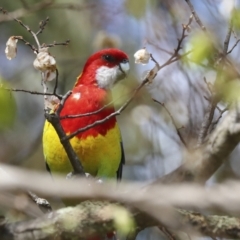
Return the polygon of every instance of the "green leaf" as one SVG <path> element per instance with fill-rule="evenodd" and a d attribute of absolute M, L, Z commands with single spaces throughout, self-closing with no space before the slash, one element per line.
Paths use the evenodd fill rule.
<path fill-rule="evenodd" d="M 11 92 L 3 89 L 8 87 L 7 86 L 2 80 L 0 83 L 0 131 L 4 130 L 4 129 L 12 127 L 13 124 L 15 119 L 16 113 L 16 103 L 14 98 Z"/>
<path fill-rule="evenodd" d="M 129 212 L 124 208 L 120 206 L 114 206 L 114 210 L 111 212 L 114 212 L 114 224 L 118 232 L 123 235 L 126 235 L 134 229 L 135 225 L 135 224 L 134 220 Z"/>
<path fill-rule="evenodd" d="M 232 12 L 232 17 L 233 25 L 234 29 L 240 30 L 240 10 L 238 9 L 234 9 Z"/>
<path fill-rule="evenodd" d="M 211 39 L 211 36 L 209 36 L 205 33 L 201 32 L 197 32 L 197 33 L 193 35 L 193 36 L 190 40 L 190 44 L 192 47 L 193 51 L 191 55 L 191 59 L 197 63 L 201 63 L 205 60 L 207 59 L 213 54 L 214 50 Z"/>

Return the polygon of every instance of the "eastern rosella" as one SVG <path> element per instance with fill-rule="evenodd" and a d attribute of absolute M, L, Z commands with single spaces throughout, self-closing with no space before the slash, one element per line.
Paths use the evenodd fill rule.
<path fill-rule="evenodd" d="M 68 97 L 60 114 L 61 116 L 82 114 L 95 112 L 97 113 L 82 117 L 61 119 L 61 124 L 66 134 L 70 134 L 79 129 L 104 118 L 114 112 L 113 104 L 108 104 L 112 101 L 111 90 L 115 83 L 124 78 L 129 68 L 129 63 L 128 56 L 123 52 L 117 49 L 104 49 L 92 55 L 87 61 L 80 76 L 79 76 L 70 96 Z M 115 116 L 105 122 L 90 129 L 80 133 L 69 141 L 78 156 L 86 173 L 102 178 L 114 178 L 121 179 L 122 173 L 122 166 L 124 162 L 124 155 L 120 132 Z M 43 134 L 43 149 L 47 167 L 51 172 L 55 172 L 67 174 L 72 171 L 72 166 L 58 137 L 52 125 L 46 121 Z"/>

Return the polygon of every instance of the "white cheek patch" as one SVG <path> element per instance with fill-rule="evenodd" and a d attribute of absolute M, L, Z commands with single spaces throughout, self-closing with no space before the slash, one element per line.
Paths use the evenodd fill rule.
<path fill-rule="evenodd" d="M 73 96 L 74 99 L 79 100 L 81 96 L 81 93 L 74 93 Z"/>
<path fill-rule="evenodd" d="M 117 66 L 110 68 L 105 66 L 101 66 L 103 67 L 98 68 L 96 72 L 96 80 L 99 87 L 102 88 L 108 89 L 112 87 L 115 81 L 117 80 L 118 76 L 122 74 L 121 69 L 120 71 L 119 66 Z"/>

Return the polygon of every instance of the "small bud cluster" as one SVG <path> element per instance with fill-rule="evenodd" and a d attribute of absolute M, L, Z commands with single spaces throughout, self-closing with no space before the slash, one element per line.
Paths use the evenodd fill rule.
<path fill-rule="evenodd" d="M 54 57 L 48 52 L 48 48 L 41 48 L 38 53 L 36 58 L 33 63 L 33 65 L 35 68 L 43 73 L 43 80 L 46 81 L 51 81 L 56 78 L 56 61 Z"/>
<path fill-rule="evenodd" d="M 16 57 L 17 49 L 17 44 L 18 40 L 15 36 L 11 36 L 8 40 L 6 44 L 6 46 L 5 53 L 8 60 L 11 60 Z"/>

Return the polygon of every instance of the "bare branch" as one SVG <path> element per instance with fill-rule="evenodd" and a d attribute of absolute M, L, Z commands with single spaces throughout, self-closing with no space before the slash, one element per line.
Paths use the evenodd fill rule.
<path fill-rule="evenodd" d="M 61 46 L 65 46 L 69 45 L 70 41 L 71 40 L 67 40 L 64 42 L 58 43 L 55 41 L 54 40 L 53 44 L 47 44 L 43 43 L 42 46 L 43 47 L 50 47 Z"/>
<path fill-rule="evenodd" d="M 237 39 L 235 43 L 232 47 L 227 53 L 228 54 L 229 54 L 233 51 L 240 41 L 240 39 Z"/>
<path fill-rule="evenodd" d="M 195 10 L 190 0 L 185 0 L 189 7 L 193 16 L 194 16 L 194 18 L 199 26 L 200 26 L 203 31 L 206 31 L 206 28 L 203 24 Z"/>
<path fill-rule="evenodd" d="M 175 128 L 180 139 L 184 146 L 185 147 L 187 148 L 187 145 L 180 132 L 178 127 L 177 126 L 177 125 L 172 115 L 165 105 L 165 104 L 158 101 L 154 99 L 153 100 L 153 101 L 161 105 L 165 110 L 168 114 Z"/>
<path fill-rule="evenodd" d="M 50 204 L 46 199 L 41 198 L 40 199 L 37 195 L 30 191 L 28 191 L 28 194 L 33 201 L 37 204 L 43 213 L 52 212 L 52 208 Z"/>
<path fill-rule="evenodd" d="M 45 28 L 49 21 L 49 17 L 45 18 L 47 19 L 41 21 L 39 25 L 39 29 L 36 33 L 36 36 L 43 32 L 44 28 Z"/>
<path fill-rule="evenodd" d="M 30 189 L 45 196 L 58 196 L 71 199 L 85 200 L 86 199 L 92 200 L 96 199 L 118 201 L 133 207 L 131 211 L 140 229 L 151 226 L 158 226 L 161 224 L 174 230 L 188 231 L 187 226 L 191 226 L 197 231 L 206 236 L 217 237 L 223 237 L 235 239 L 240 237 L 240 219 L 234 217 L 220 216 L 205 216 L 199 213 L 180 209 L 171 208 L 175 206 L 206 210 L 220 208 L 226 211 L 234 212 L 235 214 L 239 213 L 240 189 L 240 182 L 231 182 L 207 188 L 203 186 L 186 184 L 179 185 L 152 185 L 142 188 L 142 184 L 130 183 L 120 183 L 116 189 L 115 183 L 109 183 L 99 184 L 86 178 L 68 181 L 63 178 L 57 177 L 54 182 L 43 174 L 14 168 L 2 165 L 1 168 L 15 178 L 6 178 L 0 175 L 0 186 L 1 192 L 14 191 L 19 192 L 19 189 Z M 104 202 L 86 201 L 74 208 L 66 208 L 40 218 L 30 221 L 11 224 L 5 224 L 0 226 L 0 232 L 8 232 L 17 234 L 35 231 L 34 234 L 47 234 L 46 237 L 57 233 L 54 231 L 43 231 L 47 228 L 54 226 L 54 221 L 57 225 L 63 219 L 65 220 L 69 218 L 65 214 L 72 217 L 76 215 L 77 222 L 71 230 L 72 234 L 76 234 L 79 229 L 83 227 L 88 228 L 94 227 L 96 232 L 102 229 L 105 231 L 113 230 L 111 223 L 105 219 L 113 218 L 112 214 L 114 210 L 109 211 L 104 207 L 116 206 L 115 204 Z M 60 229 L 56 228 L 60 234 L 70 234 L 68 229 L 61 225 Z M 109 228 L 105 228 L 104 223 L 109 223 Z M 35 184 L 40 181 L 43 184 Z M 81 217 L 77 216 L 81 211 Z M 95 226 L 99 223 L 100 227 Z"/>
<path fill-rule="evenodd" d="M 190 153 L 186 158 L 184 163 L 178 168 L 171 173 L 163 177 L 159 182 L 169 183 L 183 181 L 191 181 L 201 183 L 205 183 L 215 172 L 223 163 L 228 157 L 240 141 L 240 127 L 238 119 L 239 113 L 239 107 L 237 102 L 236 106 L 232 106 L 227 115 L 223 119 L 216 127 L 214 131 L 210 134 L 209 138 L 200 149 L 194 153 Z"/>
<path fill-rule="evenodd" d="M 15 92 L 19 92 L 28 93 L 34 95 L 38 95 L 45 96 L 43 95 L 51 96 L 55 96 L 61 100 L 62 98 L 62 96 L 55 93 L 56 94 L 52 93 L 47 93 L 34 91 L 22 89 L 10 88 L 2 87 L 0 84 L 0 88 L 7 91 Z"/>
<path fill-rule="evenodd" d="M 65 102 L 70 95 L 71 95 L 71 91 L 68 92 L 68 93 L 64 95 L 56 112 L 48 114 L 50 113 L 45 112 L 45 117 L 53 126 L 55 130 L 58 135 L 61 142 L 65 150 L 73 168 L 74 174 L 78 174 L 86 176 L 85 175 L 85 173 L 81 163 L 77 155 L 73 149 L 70 143 L 68 137 L 67 139 L 66 134 L 63 129 L 60 122 L 59 115 L 63 107 Z"/>

